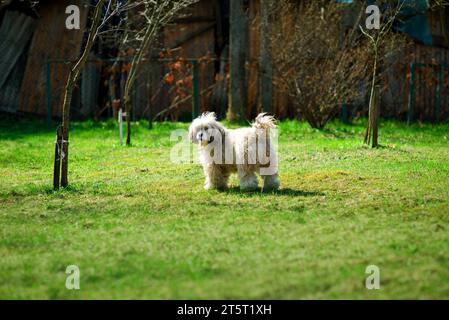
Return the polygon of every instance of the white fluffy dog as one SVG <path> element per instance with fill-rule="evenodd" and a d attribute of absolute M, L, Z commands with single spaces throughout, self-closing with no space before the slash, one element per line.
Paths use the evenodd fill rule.
<path fill-rule="evenodd" d="M 258 115 L 251 127 L 235 129 L 228 129 L 216 120 L 215 112 L 206 112 L 192 122 L 189 129 L 189 137 L 192 143 L 198 144 L 200 149 L 200 163 L 202 164 L 205 176 L 205 189 L 214 189 L 223 190 L 228 187 L 229 176 L 233 173 L 237 173 L 241 190 L 253 190 L 258 189 L 258 180 L 256 172 L 263 178 L 263 191 L 279 189 L 280 184 L 278 173 L 278 162 L 276 149 L 269 131 L 276 128 L 275 119 L 263 113 Z"/>

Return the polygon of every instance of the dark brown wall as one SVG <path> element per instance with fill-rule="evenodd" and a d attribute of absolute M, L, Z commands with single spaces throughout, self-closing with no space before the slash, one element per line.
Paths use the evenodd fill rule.
<path fill-rule="evenodd" d="M 87 18 L 87 9 L 82 5 L 82 0 L 58 0 L 60 1 L 44 2 L 40 3 L 37 9 L 40 16 L 38 25 L 34 33 L 28 56 L 26 69 L 20 92 L 19 99 L 18 111 L 21 112 L 43 115 L 47 115 L 46 72 L 46 62 L 50 59 L 57 59 L 72 60 L 79 56 L 82 42 L 84 25 L 81 25 L 81 30 L 70 30 L 66 29 L 65 24 L 66 14 L 64 14 L 67 6 L 72 4 L 79 5 L 81 12 L 81 20 L 85 25 Z M 68 65 L 58 63 L 52 65 L 52 75 L 51 79 L 52 97 L 52 116 L 60 116 L 63 96 L 63 90 L 68 74 Z"/>

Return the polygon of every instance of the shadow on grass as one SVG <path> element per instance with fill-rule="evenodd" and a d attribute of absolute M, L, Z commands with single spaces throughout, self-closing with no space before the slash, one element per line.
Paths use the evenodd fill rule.
<path fill-rule="evenodd" d="M 278 190 L 274 191 L 262 191 L 261 187 L 256 190 L 252 191 L 243 191 L 238 187 L 231 187 L 223 192 L 230 194 L 239 194 L 247 196 L 257 196 L 278 195 L 296 197 L 305 197 L 322 196 L 325 194 L 321 192 L 297 190 L 289 188 L 282 188 Z"/>
<path fill-rule="evenodd" d="M 1 115 L 0 122 L 0 139 L 5 140 L 14 140 L 21 139 L 28 136 L 33 136 L 37 134 L 55 134 L 57 125 L 54 123 L 49 127 L 45 121 L 32 117 L 28 117 L 22 118 L 19 116 Z"/>
<path fill-rule="evenodd" d="M 71 193 L 78 194 L 82 193 L 83 189 L 81 187 L 77 186 L 70 185 L 64 188 L 62 187 L 56 191 L 50 184 L 28 184 L 21 186 L 8 191 L 0 192 L 0 198 L 23 198 L 32 196 L 43 195 L 51 195 L 62 196 L 65 194 L 69 194 Z"/>
<path fill-rule="evenodd" d="M 363 148 L 364 148 L 368 150 L 384 150 L 397 152 L 399 153 L 410 154 L 410 151 L 405 149 L 401 148 L 401 146 L 398 147 L 389 145 L 383 145 L 379 144 L 378 146 L 373 148 L 373 147 L 363 144 Z"/>

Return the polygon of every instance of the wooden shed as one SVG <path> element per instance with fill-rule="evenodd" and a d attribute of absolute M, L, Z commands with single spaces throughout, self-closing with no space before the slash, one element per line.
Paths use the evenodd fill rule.
<path fill-rule="evenodd" d="M 250 119 L 260 111 L 267 109 L 279 117 L 298 117 L 298 106 L 272 81 L 271 72 L 277 66 L 272 66 L 266 37 L 261 37 L 264 33 L 262 21 L 272 22 L 261 4 L 267 4 L 262 0 L 201 0 L 189 8 L 161 32 L 159 43 L 152 46 L 147 60 L 139 74 L 133 95 L 134 118 L 152 118 L 176 120 L 190 120 L 193 102 L 194 82 L 198 83 L 199 111 L 216 111 L 221 119 L 231 110 L 242 110 L 244 118 Z M 84 40 L 83 28 L 87 23 L 88 7 L 83 6 L 84 0 L 67 0 L 41 1 L 34 8 L 26 7 L 25 2 L 9 0 L 0 10 L 0 107 L 0 112 L 32 114 L 50 117 L 61 116 L 62 94 L 68 72 L 68 63 L 78 56 Z M 408 117 L 411 100 L 414 119 L 424 120 L 449 119 L 449 62 L 447 34 L 449 12 L 429 11 L 425 15 L 431 37 L 431 43 L 425 43 L 411 34 L 411 41 L 401 54 L 391 58 L 397 60 L 396 66 L 387 72 L 382 105 L 382 115 L 404 119 Z M 112 115 L 113 101 L 121 100 L 120 90 L 111 90 L 111 79 L 120 87 L 127 76 L 111 77 L 111 63 L 98 47 L 83 74 L 81 81 L 74 94 L 72 109 L 75 116 L 107 117 Z M 70 4 L 77 4 L 81 9 L 82 30 L 66 30 L 65 25 L 65 8 Z M 362 113 L 366 110 L 366 101 L 361 101 L 355 109 Z M 295 19 L 295 14 L 301 14 L 300 10 L 285 18 Z M 117 73 L 126 73 L 125 65 Z M 296 0 L 299 6 L 307 0 Z"/>
<path fill-rule="evenodd" d="M 56 1 L 43 1 L 31 9 L 24 4 L 15 6 L 14 3 L 2 10 L 2 18 L 0 30 L 2 40 L 1 45 L 7 46 L 6 51 L 12 53 L 1 57 L 1 65 L 3 77 L 9 77 L 9 82 L 0 83 L 0 87 L 7 86 L 7 91 L 2 87 L 0 98 L 0 110 L 19 113 L 35 114 L 45 116 L 49 113 L 54 117 L 60 116 L 62 100 L 61 92 L 68 75 L 68 66 L 60 63 L 57 70 L 48 73 L 48 62 L 52 60 L 71 61 L 77 57 L 81 48 L 83 37 L 83 27 L 79 30 L 68 30 L 65 26 L 65 10 L 68 5 L 75 4 L 81 8 L 81 21 L 86 21 L 87 9 L 80 0 L 58 0 Z M 52 100 L 48 101 L 48 89 L 52 92 Z"/>

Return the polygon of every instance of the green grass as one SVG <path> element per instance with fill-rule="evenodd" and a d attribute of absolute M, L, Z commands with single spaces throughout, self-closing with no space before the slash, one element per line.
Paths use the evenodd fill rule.
<path fill-rule="evenodd" d="M 280 171 L 282 189 L 275 193 L 241 193 L 234 177 L 229 192 L 203 191 L 202 169 L 196 164 L 174 165 L 169 160 L 171 129 L 187 128 L 187 124 L 158 124 L 150 131 L 144 122 L 134 125 L 133 147 L 118 146 L 117 129 L 113 122 L 95 123 L 91 122 L 73 123 L 70 144 L 70 189 L 52 192 L 52 162 L 54 150 L 54 131 L 35 121 L 0 121 L 0 298 L 64 299 L 101 298 L 193 298 L 320 299 L 449 298 L 449 125 L 414 125 L 409 127 L 397 122 L 383 121 L 380 131 L 381 148 L 375 150 L 361 146 L 363 122 L 352 125 L 333 123 L 324 131 L 313 130 L 306 124 L 290 121 L 281 124 L 280 149 Z M 81 271 L 81 290 L 70 291 L 65 288 L 66 266 L 78 265 Z M 365 289 L 365 268 L 373 263 L 381 270 L 381 290 Z"/>

